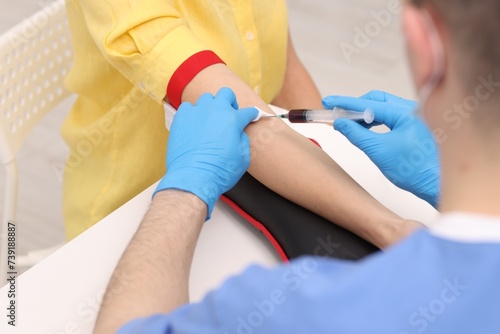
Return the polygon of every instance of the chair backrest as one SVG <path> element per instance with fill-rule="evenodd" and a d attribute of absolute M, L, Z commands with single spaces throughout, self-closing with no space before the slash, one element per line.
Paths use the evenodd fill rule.
<path fill-rule="evenodd" d="M 72 47 L 64 0 L 58 0 L 48 4 L 39 11 L 4 34 L 0 38 L 0 155 L 1 163 L 5 164 L 14 159 L 26 136 L 44 115 L 71 94 L 64 87 L 64 79 L 71 66 L 72 58 Z"/>

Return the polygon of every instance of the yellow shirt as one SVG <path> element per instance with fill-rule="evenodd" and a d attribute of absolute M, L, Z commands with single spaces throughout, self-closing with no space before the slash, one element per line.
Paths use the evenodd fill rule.
<path fill-rule="evenodd" d="M 79 96 L 63 126 L 62 133 L 70 148 L 64 176 L 64 214 L 67 238 L 71 240 L 162 177 L 165 172 L 165 155 L 168 133 L 164 126 L 164 112 L 161 104 L 173 74 L 195 54 L 211 49 L 243 80 L 268 103 L 280 92 L 285 72 L 288 24 L 285 0 L 66 0 L 74 48 L 74 66 L 66 80 L 67 87 Z"/>

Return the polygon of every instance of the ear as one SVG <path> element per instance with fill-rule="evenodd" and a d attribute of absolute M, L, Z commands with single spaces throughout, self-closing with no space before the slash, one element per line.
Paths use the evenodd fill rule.
<path fill-rule="evenodd" d="M 407 46 L 407 52 L 409 57 L 411 69 L 418 92 L 422 87 L 430 78 L 432 74 L 434 63 L 433 52 L 428 30 L 422 10 L 411 4 L 406 3 L 402 16 L 403 20 L 403 28 L 405 33 Z"/>

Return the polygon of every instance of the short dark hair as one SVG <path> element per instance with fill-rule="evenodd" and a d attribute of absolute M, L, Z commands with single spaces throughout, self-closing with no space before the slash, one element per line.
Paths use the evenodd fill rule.
<path fill-rule="evenodd" d="M 451 41 L 450 41 L 453 52 L 458 54 L 456 61 L 465 89 L 469 90 L 477 86 L 479 76 L 487 77 L 492 76 L 496 82 L 500 81 L 500 0 L 410 0 L 415 6 L 420 7 L 428 5 L 436 10 L 447 26 Z M 500 96 L 500 88 L 495 95 Z"/>

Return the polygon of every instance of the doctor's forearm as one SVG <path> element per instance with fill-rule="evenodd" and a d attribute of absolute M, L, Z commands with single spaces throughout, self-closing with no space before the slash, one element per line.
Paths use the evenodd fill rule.
<path fill-rule="evenodd" d="M 126 323 L 132 320 L 161 313 L 168 313 L 182 305 L 188 303 L 188 279 L 195 246 L 207 213 L 207 205 L 193 194 L 175 190 L 165 190 L 156 194 L 146 215 L 119 262 L 109 283 L 103 300 L 95 328 L 95 333 L 114 333 Z"/>

